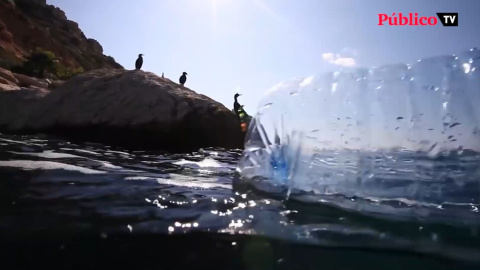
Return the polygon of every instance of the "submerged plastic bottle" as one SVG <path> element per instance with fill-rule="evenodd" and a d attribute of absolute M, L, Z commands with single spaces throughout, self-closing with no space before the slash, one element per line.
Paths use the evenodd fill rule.
<path fill-rule="evenodd" d="M 325 199 L 340 196 L 347 198 L 366 198 L 374 201 L 383 200 L 399 200 L 438 205 L 453 204 L 478 205 L 480 197 L 480 52 L 476 48 L 460 54 L 422 59 L 412 64 L 398 64 L 369 69 L 359 68 L 343 69 L 337 72 L 296 79 L 277 85 L 267 92 L 260 103 L 258 111 L 250 124 L 245 143 L 245 148 L 237 169 L 240 176 L 236 182 L 273 194 Z"/>

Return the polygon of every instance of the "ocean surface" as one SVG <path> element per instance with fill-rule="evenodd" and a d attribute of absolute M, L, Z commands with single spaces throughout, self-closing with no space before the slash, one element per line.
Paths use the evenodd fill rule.
<path fill-rule="evenodd" d="M 119 269 L 480 269 L 480 216 L 478 208 L 479 199 L 458 209 L 463 213 L 449 222 L 448 218 L 426 219 L 401 219 L 386 215 L 375 215 L 358 207 L 342 208 L 328 203 L 285 200 L 265 193 L 234 187 L 235 171 L 242 151 L 208 148 L 189 154 L 169 154 L 156 151 L 136 151 L 92 143 L 76 143 L 45 136 L 0 135 L 0 262 L 3 269 Z M 443 213 L 436 207 L 428 205 L 412 206 L 420 213 L 434 212 L 437 217 Z M 393 207 L 390 201 L 374 205 L 376 209 Z M 368 203 L 352 199 L 352 204 L 368 208 Z M 471 190 L 469 196 L 479 194 L 480 190 Z M 394 202 L 409 205 L 408 200 Z M 455 212 L 453 206 L 448 209 L 449 214 Z"/>

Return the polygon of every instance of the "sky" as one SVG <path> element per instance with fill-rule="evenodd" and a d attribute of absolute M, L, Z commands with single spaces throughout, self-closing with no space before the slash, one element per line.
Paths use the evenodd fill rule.
<path fill-rule="evenodd" d="M 369 67 L 402 62 L 412 62 L 424 57 L 457 53 L 480 45 L 480 37 L 478 29 L 480 25 L 480 1 L 473 0 L 293 0 L 82 0 L 47 0 L 47 2 L 64 10 L 68 18 L 76 22 L 87 37 L 98 40 L 104 49 L 104 54 L 112 56 L 127 69 L 133 69 L 138 53 L 144 53 L 144 69 L 177 81 L 183 71 L 189 74 L 186 86 L 199 93 L 204 94 L 222 103 L 229 108 L 233 108 L 233 95 L 237 92 L 243 95 L 239 100 L 249 114 L 254 114 L 264 93 L 279 82 L 337 70 L 343 67 Z M 378 26 L 378 13 L 390 14 L 395 13 L 417 12 L 421 16 L 435 16 L 436 12 L 459 12 L 459 27 L 427 26 Z"/>

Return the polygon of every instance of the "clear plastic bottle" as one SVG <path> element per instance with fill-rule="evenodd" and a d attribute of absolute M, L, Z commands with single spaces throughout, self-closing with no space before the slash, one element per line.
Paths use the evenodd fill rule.
<path fill-rule="evenodd" d="M 236 182 L 250 185 L 256 189 L 284 196 L 306 196 L 316 200 L 341 196 L 347 198 L 365 198 L 373 201 L 384 200 L 396 200 L 436 205 L 461 204 L 469 207 L 479 204 L 480 196 L 480 51 L 475 48 L 460 54 L 422 59 L 412 64 L 398 64 L 368 69 L 360 68 L 343 69 L 337 72 L 297 79 L 277 85 L 266 93 L 248 130 L 244 151 L 237 169 L 241 177 Z"/>

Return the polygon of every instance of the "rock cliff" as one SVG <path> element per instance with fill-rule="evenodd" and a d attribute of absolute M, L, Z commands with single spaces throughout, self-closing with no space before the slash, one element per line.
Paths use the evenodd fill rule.
<path fill-rule="evenodd" d="M 104 55 L 102 46 L 95 40 L 87 38 L 79 28 L 78 24 L 72 21 L 68 20 L 64 12 L 60 9 L 46 3 L 46 0 L 0 0 L 0 66 L 7 67 L 20 64 L 30 53 L 38 48 L 44 50 L 53 52 L 57 56 L 60 63 L 67 67 L 77 68 L 81 67 L 85 70 L 90 70 L 102 68 L 123 68 L 112 57 Z"/>

